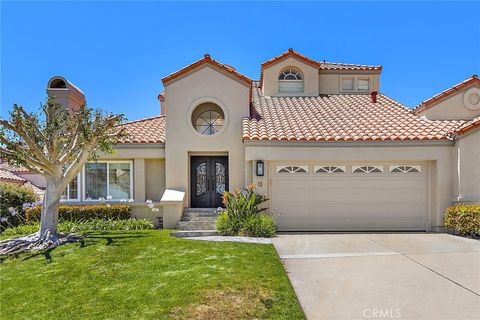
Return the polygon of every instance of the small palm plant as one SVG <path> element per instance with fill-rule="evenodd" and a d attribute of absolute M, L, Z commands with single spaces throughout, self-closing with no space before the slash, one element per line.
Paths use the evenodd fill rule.
<path fill-rule="evenodd" d="M 264 195 L 255 192 L 256 185 L 252 184 L 242 191 L 236 188 L 233 192 L 225 192 L 223 198 L 223 203 L 226 207 L 217 219 L 217 229 L 221 235 L 235 236 L 237 235 L 259 237 L 270 237 L 274 235 L 276 231 L 275 222 L 272 217 L 265 213 L 267 207 L 260 206 L 268 200 Z"/>

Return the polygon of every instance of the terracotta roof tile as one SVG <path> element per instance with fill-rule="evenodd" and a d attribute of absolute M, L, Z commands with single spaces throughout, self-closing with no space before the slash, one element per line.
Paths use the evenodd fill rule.
<path fill-rule="evenodd" d="M 376 103 L 372 103 L 370 95 L 363 94 L 349 95 L 324 95 L 312 97 L 271 97 L 263 96 L 261 89 L 255 82 L 253 93 L 253 100 L 251 108 L 251 117 L 243 120 L 243 140 L 322 141 L 372 141 L 395 140 L 440 140 L 451 139 L 449 133 L 466 122 L 461 120 L 429 120 L 412 114 L 407 107 L 382 94 L 378 94 Z"/>
<path fill-rule="evenodd" d="M 21 182 L 25 182 L 26 180 L 20 177 L 9 171 L 4 169 L 0 169 L 0 180 L 5 180 Z"/>
<path fill-rule="evenodd" d="M 320 70 L 336 70 L 357 71 L 364 71 L 362 70 L 371 71 L 381 71 L 383 66 L 379 65 L 373 65 L 351 64 L 342 63 L 326 62 L 321 62 L 320 65 Z"/>
<path fill-rule="evenodd" d="M 199 67 L 205 64 L 209 64 L 211 66 L 215 68 L 223 71 L 227 73 L 250 86 L 253 80 L 245 76 L 238 72 L 232 67 L 228 65 L 220 63 L 215 60 L 211 58 L 209 54 L 205 54 L 203 58 L 175 72 L 163 78 L 162 77 L 162 81 L 164 86 L 171 81 L 194 70 Z"/>
<path fill-rule="evenodd" d="M 119 141 L 119 144 L 140 143 L 138 144 L 158 143 L 160 144 L 165 142 L 165 115 L 160 115 L 154 117 L 146 118 L 134 121 L 128 122 L 119 126 L 125 128 L 127 136 L 123 138 Z"/>
<path fill-rule="evenodd" d="M 476 128 L 480 127 L 480 116 L 477 116 L 471 120 L 467 121 L 455 130 L 454 133 L 460 135 L 464 134 Z"/>
<path fill-rule="evenodd" d="M 422 102 L 417 106 L 412 111 L 417 114 L 431 107 L 435 104 L 445 99 L 459 91 L 463 89 L 472 85 L 480 85 L 480 80 L 477 75 L 474 74 L 469 78 L 465 80 L 460 83 L 453 86 L 426 100 Z"/>

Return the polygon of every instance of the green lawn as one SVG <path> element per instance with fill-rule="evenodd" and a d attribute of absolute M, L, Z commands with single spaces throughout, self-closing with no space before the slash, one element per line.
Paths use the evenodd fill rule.
<path fill-rule="evenodd" d="M 2 258 L 0 266 L 0 303 L 1 319 L 221 319 L 251 319 L 255 318 L 294 319 L 305 318 L 284 270 L 272 245 L 209 242 L 180 239 L 169 236 L 167 231 L 113 231 L 91 233 L 80 243 L 66 245 L 45 252 L 33 254 L 23 254 L 17 257 Z"/>

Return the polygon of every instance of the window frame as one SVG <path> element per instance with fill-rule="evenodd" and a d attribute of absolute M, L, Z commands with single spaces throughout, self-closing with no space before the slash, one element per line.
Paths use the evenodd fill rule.
<path fill-rule="evenodd" d="M 299 68 L 291 66 L 284 68 L 280 71 L 278 76 L 277 77 L 277 82 L 278 80 L 277 86 L 277 90 L 279 94 L 287 94 L 304 93 L 305 91 L 305 78 L 303 73 Z M 280 88 L 280 84 L 283 83 L 296 83 L 301 83 L 302 90 L 300 91 L 281 91 Z M 301 76 L 301 79 L 290 80 L 280 79 L 281 75 L 285 73 L 287 71 L 289 71 L 289 73 L 295 72 Z"/>
<path fill-rule="evenodd" d="M 134 189 L 133 184 L 134 184 L 133 177 L 133 160 L 99 160 L 97 161 L 92 161 L 85 163 L 82 169 L 83 178 L 82 181 L 82 201 L 87 202 L 104 202 L 102 201 L 111 202 L 119 202 L 123 199 L 106 199 L 109 195 L 110 189 L 110 163 L 128 163 L 130 168 L 130 172 L 129 176 L 130 180 L 130 186 L 129 190 L 130 194 L 130 198 L 124 200 L 129 201 L 130 199 L 134 199 L 134 192 L 133 194 Z M 89 163 L 107 163 L 107 170 L 106 168 L 107 175 L 106 187 L 107 186 L 106 196 L 104 200 L 96 199 L 86 199 L 86 165 Z"/>
<path fill-rule="evenodd" d="M 82 186 L 81 185 L 81 174 L 82 170 L 81 170 L 74 179 L 76 178 L 77 180 L 77 196 L 76 198 L 62 198 L 61 197 L 60 202 L 77 202 L 81 201 L 81 196 L 80 191 Z M 66 190 L 67 196 L 70 194 L 70 189 L 69 191 L 70 185 L 70 184 L 73 180 L 69 182 L 65 190 Z"/>
<path fill-rule="evenodd" d="M 358 78 L 357 83 L 357 90 L 360 91 L 365 92 L 369 92 L 371 88 L 371 79 L 369 78 Z M 366 81 L 368 85 L 369 86 L 365 89 L 360 88 L 360 82 L 362 81 Z"/>
<path fill-rule="evenodd" d="M 340 91 L 349 92 L 351 92 L 355 90 L 355 81 L 354 77 L 342 77 L 340 80 Z M 346 80 L 351 80 L 352 84 L 351 89 L 345 89 L 343 86 L 343 81 Z"/>

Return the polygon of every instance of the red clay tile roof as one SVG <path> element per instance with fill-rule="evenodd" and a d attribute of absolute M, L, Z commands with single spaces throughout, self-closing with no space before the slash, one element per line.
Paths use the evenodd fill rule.
<path fill-rule="evenodd" d="M 371 71 L 381 71 L 383 66 L 379 65 L 372 65 L 350 64 L 343 63 L 325 62 L 321 62 L 320 65 L 320 70 L 336 70 L 357 71 L 364 71 L 362 70 Z"/>
<path fill-rule="evenodd" d="M 25 182 L 26 180 L 20 177 L 9 171 L 4 169 L 0 169 L 0 181 L 3 180 L 13 181 L 20 182 Z"/>
<path fill-rule="evenodd" d="M 119 141 L 119 144 L 123 144 L 136 143 L 141 144 L 156 143 L 160 143 L 160 144 L 165 142 L 165 115 L 161 115 L 153 117 L 146 118 L 125 123 L 119 126 L 121 128 L 125 128 L 125 133 L 128 135 Z"/>
<path fill-rule="evenodd" d="M 13 166 L 7 163 L 8 162 L 2 162 L 0 159 L 0 169 L 3 169 L 12 172 L 28 173 L 32 171 L 22 166 L 18 167 L 19 166 Z"/>
<path fill-rule="evenodd" d="M 370 95 L 324 95 L 312 97 L 269 97 L 263 96 L 261 89 L 255 82 L 251 112 L 251 117 L 243 120 L 243 140 L 263 140 L 310 141 L 373 141 L 396 140 L 442 140 L 451 139 L 449 133 L 466 122 L 462 120 L 435 121 L 422 118 L 411 113 L 407 107 L 382 94 L 378 94 L 376 103 L 371 103 Z"/>
<path fill-rule="evenodd" d="M 454 131 L 455 134 L 461 135 L 466 133 L 476 128 L 480 127 L 480 116 L 478 116 L 468 121 L 463 124 Z"/>
<path fill-rule="evenodd" d="M 205 64 L 208 64 L 213 67 L 217 69 L 228 73 L 239 80 L 247 84 L 247 85 L 251 85 L 252 81 L 251 79 L 243 75 L 238 72 L 232 67 L 225 64 L 220 63 L 215 60 L 211 58 L 209 54 L 205 54 L 203 58 L 175 72 L 163 78 L 162 77 L 162 81 L 164 86 L 171 81 L 194 70 L 199 67 Z"/>
<path fill-rule="evenodd" d="M 261 64 L 261 68 L 262 70 L 269 66 L 270 66 L 285 59 L 289 57 L 293 57 L 298 59 L 317 68 L 321 67 L 319 62 L 305 56 L 295 51 L 291 48 L 290 47 L 287 51 L 273 58 L 266 61 Z"/>
<path fill-rule="evenodd" d="M 469 78 L 460 83 L 455 85 L 448 89 L 443 91 L 436 95 L 422 102 L 417 106 L 412 111 L 417 114 L 431 107 L 435 104 L 447 98 L 453 94 L 466 88 L 472 85 L 480 85 L 480 80 L 477 75 L 474 74 Z"/>

